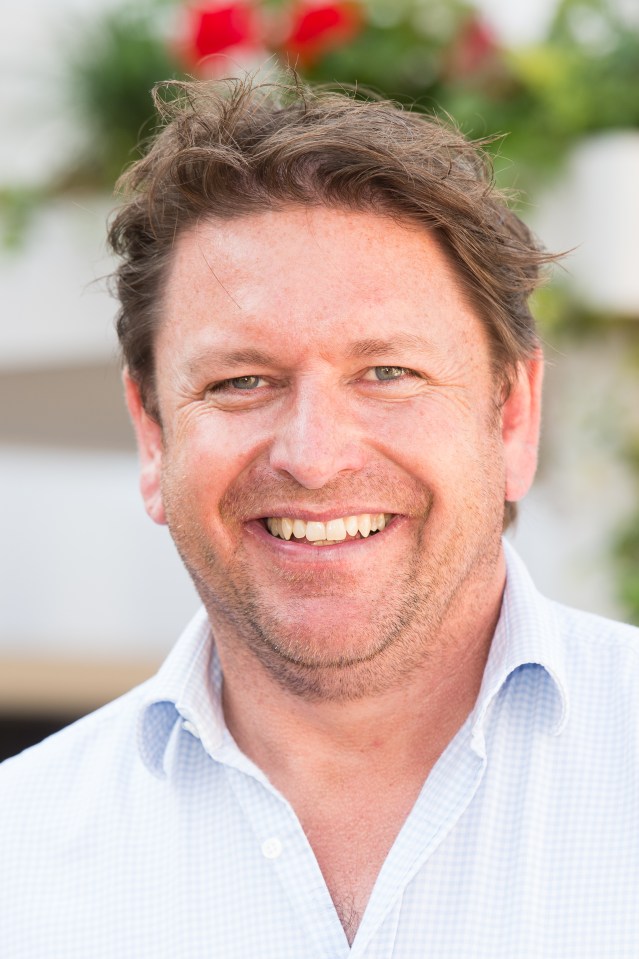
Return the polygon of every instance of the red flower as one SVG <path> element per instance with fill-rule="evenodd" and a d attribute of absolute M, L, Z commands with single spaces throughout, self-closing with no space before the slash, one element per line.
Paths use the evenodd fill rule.
<path fill-rule="evenodd" d="M 466 21 L 455 41 L 451 54 L 450 72 L 455 77 L 469 78 L 487 72 L 491 72 L 500 56 L 500 48 L 497 40 L 491 28 L 477 16 L 471 16 Z"/>
<path fill-rule="evenodd" d="M 318 3 L 307 2 L 294 13 L 292 26 L 284 45 L 293 65 L 298 61 L 306 65 L 315 60 L 324 53 L 347 42 L 355 36 L 361 27 L 363 16 L 358 2 Z"/>
<path fill-rule="evenodd" d="M 192 6 L 188 11 L 187 39 L 184 46 L 185 58 L 194 65 L 204 58 L 235 48 L 255 48 L 260 46 L 260 23 L 255 9 L 249 4 L 241 2 L 222 4 L 213 2 Z"/>

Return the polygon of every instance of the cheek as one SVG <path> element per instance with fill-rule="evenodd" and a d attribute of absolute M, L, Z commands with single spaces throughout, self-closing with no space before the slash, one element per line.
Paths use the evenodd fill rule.
<path fill-rule="evenodd" d="M 162 479 L 163 497 L 168 509 L 173 515 L 190 513 L 206 526 L 214 522 L 219 513 L 220 503 L 259 454 L 260 446 L 255 432 L 246 428 L 249 424 L 237 417 L 228 417 L 229 422 L 220 422 L 216 417 L 203 415 L 184 423 L 174 432 L 165 454 Z"/>
<path fill-rule="evenodd" d="M 250 446 L 246 434 L 246 423 L 243 418 L 220 414 L 216 411 L 203 411 L 195 415 L 191 415 L 178 424 L 170 445 L 173 458 L 201 472 L 210 470 L 213 463 L 217 466 L 216 472 L 224 473 L 235 462 L 243 458 L 243 451 Z"/>
<path fill-rule="evenodd" d="M 162 475 L 163 496 L 168 510 L 174 513 L 188 509 L 193 510 L 199 502 L 214 502 L 216 484 L 223 479 L 224 471 L 224 459 L 210 446 L 202 441 L 198 435 L 182 433 L 174 435 L 165 452 Z"/>
<path fill-rule="evenodd" d="M 432 482 L 449 482 L 454 476 L 461 484 L 470 479 L 480 466 L 484 467 L 488 451 L 493 462 L 499 446 L 499 428 L 492 411 L 464 405 L 448 396 L 434 395 L 422 399 L 410 409 L 399 405 L 378 411 L 368 422 L 368 433 L 377 448 L 414 475 L 428 476 Z"/>

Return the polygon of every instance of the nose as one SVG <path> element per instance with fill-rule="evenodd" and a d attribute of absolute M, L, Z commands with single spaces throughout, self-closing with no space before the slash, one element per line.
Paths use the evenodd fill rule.
<path fill-rule="evenodd" d="M 290 402 L 278 421 L 270 452 L 270 465 L 275 471 L 287 473 L 300 485 L 308 489 L 319 489 L 327 485 L 340 474 L 361 469 L 364 464 L 365 457 L 361 431 L 355 422 L 346 396 L 335 386 L 305 384 L 290 397 Z"/>

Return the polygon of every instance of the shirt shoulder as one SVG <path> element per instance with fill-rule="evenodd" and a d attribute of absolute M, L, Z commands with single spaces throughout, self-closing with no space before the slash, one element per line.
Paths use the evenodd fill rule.
<path fill-rule="evenodd" d="M 616 736 L 619 726 L 624 727 L 624 736 L 634 736 L 639 750 L 639 628 L 561 605 L 553 602 L 557 623 L 572 725 L 575 730 L 582 726 L 591 730 L 595 724 L 600 732 L 607 730 Z"/>
<path fill-rule="evenodd" d="M 556 602 L 552 602 L 563 639 L 570 649 L 574 644 L 584 650 L 590 647 L 594 653 L 608 653 L 617 651 L 622 654 L 627 653 L 639 663 L 639 629 L 635 626 L 610 619 L 591 613 L 566 606 Z"/>
<path fill-rule="evenodd" d="M 64 796 L 88 775 L 94 780 L 102 775 L 113 775 L 114 767 L 130 762 L 136 751 L 136 725 L 139 708 L 148 684 L 144 683 L 15 756 L 5 760 L 0 766 L 0 809 L 9 803 L 14 804 L 23 793 L 27 798 L 36 795 L 45 796 L 50 807 L 55 801 L 56 795 Z"/>

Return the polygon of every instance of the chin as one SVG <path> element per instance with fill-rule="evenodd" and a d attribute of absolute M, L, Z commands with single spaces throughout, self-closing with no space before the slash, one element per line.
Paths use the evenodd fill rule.
<path fill-rule="evenodd" d="M 322 601 L 303 602 L 294 610 L 290 608 L 274 610 L 253 607 L 243 625 L 242 645 L 282 687 L 294 694 L 316 700 L 352 700 L 393 687 L 429 656 L 437 625 L 420 606 L 418 623 L 414 605 L 408 600 L 390 611 L 387 607 L 372 618 L 370 602 L 364 616 L 354 603 L 341 602 L 336 606 L 325 599 Z"/>

